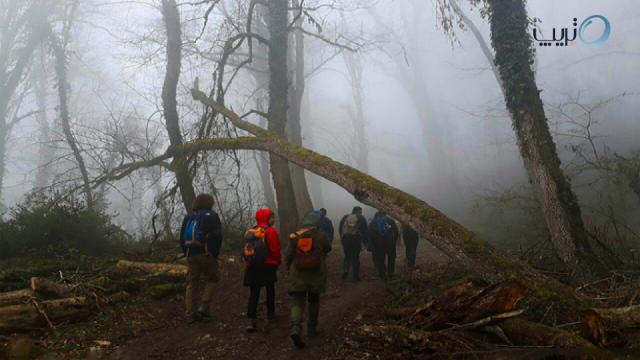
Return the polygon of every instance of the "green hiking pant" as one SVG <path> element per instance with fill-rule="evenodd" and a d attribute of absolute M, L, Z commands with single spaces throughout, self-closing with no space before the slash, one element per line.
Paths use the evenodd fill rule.
<path fill-rule="evenodd" d="M 291 315 L 291 322 L 294 327 L 299 327 L 302 322 L 306 304 L 308 300 L 309 305 L 308 324 L 308 328 L 316 328 L 318 323 L 320 293 L 302 292 L 291 292 L 292 300 Z"/>
<path fill-rule="evenodd" d="M 218 262 L 216 257 L 209 255 L 202 254 L 192 255 L 187 257 L 187 262 L 188 268 L 187 272 L 185 301 L 186 305 L 186 316 L 192 316 L 195 310 L 209 314 L 210 306 L 215 285 L 218 280 Z"/>

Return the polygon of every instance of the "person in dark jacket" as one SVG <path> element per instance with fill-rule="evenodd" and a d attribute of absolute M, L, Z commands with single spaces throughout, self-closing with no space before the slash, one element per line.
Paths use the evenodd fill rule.
<path fill-rule="evenodd" d="M 415 269 L 417 248 L 419 240 L 418 233 L 408 224 L 404 223 L 402 224 L 403 234 L 403 242 L 404 242 L 407 265 L 409 269 Z"/>
<path fill-rule="evenodd" d="M 303 220 L 301 228 L 289 236 L 289 244 L 285 261 L 286 267 L 289 273 L 289 293 L 292 297 L 291 318 L 291 338 L 296 347 L 301 348 L 305 346 L 302 336 L 302 320 L 305 307 L 308 302 L 308 314 L 307 331 L 309 336 L 317 336 L 317 331 L 320 305 L 320 295 L 326 291 L 327 271 L 326 258 L 332 247 L 325 234 L 319 230 L 320 218 L 316 212 L 310 212 Z M 309 245 L 308 239 L 312 239 L 310 249 L 316 254 L 317 266 L 303 268 L 302 263 L 309 258 L 300 257 L 301 249 L 305 248 L 304 244 Z"/>
<path fill-rule="evenodd" d="M 192 212 L 185 216 L 182 223 L 180 235 L 180 245 L 187 259 L 187 271 L 185 300 L 186 304 L 186 314 L 189 323 L 201 321 L 206 322 L 211 320 L 210 307 L 215 284 L 218 280 L 218 257 L 222 241 L 221 223 L 218 214 L 212 210 L 214 199 L 210 194 L 203 193 L 197 196 L 192 207 Z"/>
<path fill-rule="evenodd" d="M 264 239 L 268 252 L 268 256 L 262 265 L 251 264 L 247 264 L 245 271 L 243 285 L 250 288 L 247 316 L 250 322 L 246 328 L 246 332 L 254 332 L 258 329 L 256 328 L 257 310 L 261 288 L 266 287 L 267 303 L 267 319 L 271 322 L 275 321 L 275 283 L 277 280 L 277 269 L 281 261 L 281 246 L 278 232 L 274 226 L 275 218 L 273 211 L 267 208 L 264 208 L 257 211 L 255 216 L 257 224 L 256 227 L 262 227 L 264 230 Z"/>
<path fill-rule="evenodd" d="M 321 215 L 319 230 L 323 232 L 327 237 L 327 238 L 331 244 L 332 243 L 334 238 L 334 227 L 332 222 L 327 216 L 327 211 L 324 207 L 319 210 L 320 217 Z"/>
<path fill-rule="evenodd" d="M 346 280 L 348 276 L 350 267 L 352 269 L 352 276 L 355 281 L 359 281 L 360 255 L 363 245 L 366 247 L 368 243 L 368 232 L 366 220 L 362 214 L 362 208 L 358 206 L 353 208 L 352 213 L 344 216 L 339 225 L 339 232 L 341 239 L 345 258 L 344 261 L 342 279 Z"/>
<path fill-rule="evenodd" d="M 369 225 L 370 242 L 372 245 L 372 250 L 375 266 L 381 279 L 386 280 L 388 276 L 393 276 L 395 271 L 396 246 L 399 235 L 398 229 L 396 223 L 382 211 L 378 211 Z"/>

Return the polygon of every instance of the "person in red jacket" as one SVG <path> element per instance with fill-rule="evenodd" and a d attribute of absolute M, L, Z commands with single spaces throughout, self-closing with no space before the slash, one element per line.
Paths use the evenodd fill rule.
<path fill-rule="evenodd" d="M 271 322 L 275 321 L 275 283 L 277 280 L 277 271 L 278 267 L 281 262 L 281 246 L 278 232 L 274 226 L 275 218 L 273 211 L 267 208 L 263 208 L 256 212 L 256 216 L 257 226 L 264 228 L 265 232 L 264 240 L 269 253 L 263 264 L 247 264 L 245 271 L 243 284 L 250 289 L 250 294 L 247 314 L 249 321 L 246 332 L 254 332 L 257 330 L 256 326 L 257 310 L 260 293 L 262 287 L 266 287 L 267 299 L 267 319 Z"/>

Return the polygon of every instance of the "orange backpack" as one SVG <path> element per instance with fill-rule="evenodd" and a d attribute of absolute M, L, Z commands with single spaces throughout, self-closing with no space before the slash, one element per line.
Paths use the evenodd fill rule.
<path fill-rule="evenodd" d="M 321 261 L 321 253 L 316 247 L 312 238 L 309 233 L 309 229 L 302 229 L 290 235 L 291 238 L 297 238 L 296 244 L 295 261 L 296 269 L 301 271 L 318 269 Z"/>

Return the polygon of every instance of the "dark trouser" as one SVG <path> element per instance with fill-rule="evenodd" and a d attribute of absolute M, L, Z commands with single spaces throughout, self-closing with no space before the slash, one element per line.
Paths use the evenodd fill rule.
<path fill-rule="evenodd" d="M 212 300 L 216 282 L 218 281 L 218 262 L 216 257 L 203 254 L 192 255 L 187 257 L 187 266 L 186 289 L 185 299 L 186 307 L 186 315 L 191 316 L 197 311 L 209 314 L 210 306 Z"/>
<path fill-rule="evenodd" d="M 345 259 L 344 258 L 343 273 L 348 274 L 351 267 L 352 269 L 352 274 L 354 279 L 358 279 L 359 277 L 360 260 L 361 244 L 361 239 L 359 235 L 354 235 L 344 234 L 342 241 Z"/>
<path fill-rule="evenodd" d="M 404 243 L 405 247 L 405 252 L 407 263 L 407 265 L 411 268 L 415 267 L 416 260 L 416 256 L 418 243 L 418 239 L 405 239 Z"/>
<path fill-rule="evenodd" d="M 385 279 L 389 276 L 393 276 L 395 272 L 395 262 L 396 254 L 395 241 L 386 243 L 381 246 L 375 248 L 373 252 L 373 256 L 376 268 L 381 279 Z"/>
<path fill-rule="evenodd" d="M 250 286 L 250 295 L 248 305 L 247 315 L 249 319 L 257 319 L 257 309 L 261 290 L 261 286 Z M 275 314 L 275 284 L 271 284 L 266 286 L 267 302 L 267 314 Z"/>
<path fill-rule="evenodd" d="M 305 308 L 307 301 L 309 304 L 309 311 L 307 324 L 309 328 L 315 329 L 318 325 L 320 293 L 304 292 L 295 292 L 291 294 L 292 298 L 291 317 L 292 326 L 294 331 L 300 331 L 301 324 L 304 316 Z"/>

